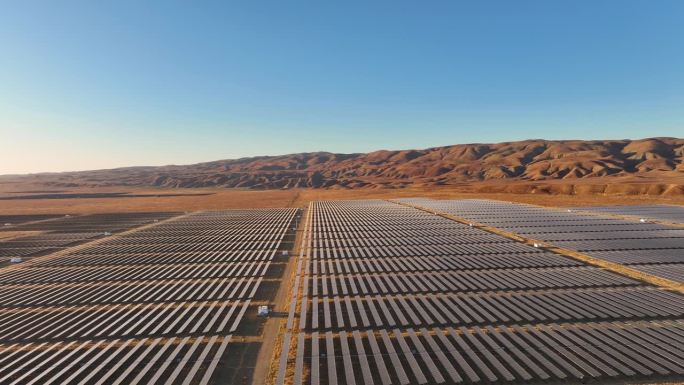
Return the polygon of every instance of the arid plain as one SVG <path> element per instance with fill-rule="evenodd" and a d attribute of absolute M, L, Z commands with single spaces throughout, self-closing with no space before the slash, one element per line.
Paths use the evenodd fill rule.
<path fill-rule="evenodd" d="M 684 194 L 661 194 L 665 188 L 680 190 L 684 184 L 684 177 L 664 180 L 634 180 L 633 178 L 585 181 L 518 182 L 499 181 L 478 183 L 467 183 L 460 186 L 426 186 L 399 188 L 347 189 L 316 189 L 308 188 L 264 190 L 213 188 L 88 187 L 56 188 L 32 184 L 0 183 L 0 209 L 3 213 L 20 214 L 43 213 L 84 213 L 212 210 L 244 208 L 293 207 L 301 208 L 313 200 L 361 199 L 387 199 L 413 197 L 432 197 L 438 199 L 458 199 L 481 198 L 555 206 L 658 203 L 669 204 L 684 204 Z"/>

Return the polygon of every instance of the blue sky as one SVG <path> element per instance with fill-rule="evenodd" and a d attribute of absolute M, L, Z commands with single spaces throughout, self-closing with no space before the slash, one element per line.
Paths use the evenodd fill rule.
<path fill-rule="evenodd" d="M 418 148 L 458 143 L 507 141 L 530 138 L 565 139 L 639 138 L 653 136 L 681 136 L 684 131 L 684 1 L 648 1 L 375 1 L 251 1 L 237 2 L 109 1 L 5 1 L 0 18 L 0 173 L 77 170 L 136 165 L 180 164 L 256 155 L 270 155 L 305 151 L 362 152 L 379 149 Z"/>

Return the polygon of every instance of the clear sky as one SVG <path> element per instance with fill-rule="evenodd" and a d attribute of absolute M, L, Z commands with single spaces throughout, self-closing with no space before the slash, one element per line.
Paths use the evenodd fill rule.
<path fill-rule="evenodd" d="M 255 155 L 272 155 L 306 151 L 361 152 L 379 149 L 418 148 L 458 143 L 507 141 L 530 138 L 564 139 L 640 138 L 654 136 L 684 136 L 684 0 L 462 1 L 231 1 L 16 1 L 4 1 L 0 13 L 0 173 L 76 170 L 135 165 L 181 164 Z"/>

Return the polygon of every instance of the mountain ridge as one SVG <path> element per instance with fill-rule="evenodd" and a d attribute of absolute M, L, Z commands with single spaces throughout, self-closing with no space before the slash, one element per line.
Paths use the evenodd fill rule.
<path fill-rule="evenodd" d="M 446 185 L 497 180 L 528 181 L 573 180 L 619 176 L 684 176 L 684 139 L 663 137 L 632 140 L 553 140 L 535 139 L 509 142 L 460 144 L 422 149 L 392 150 L 380 150 L 367 153 L 342 154 L 325 151 L 219 160 L 188 165 L 148 166 L 136 166 L 111 169 L 57 173 L 34 174 L 16 177 L 20 179 L 32 179 L 47 185 L 64 187 L 105 186 L 167 187 L 174 188 L 215 187 L 261 189 L 304 188 L 357 188 L 402 187 L 414 185 Z"/>

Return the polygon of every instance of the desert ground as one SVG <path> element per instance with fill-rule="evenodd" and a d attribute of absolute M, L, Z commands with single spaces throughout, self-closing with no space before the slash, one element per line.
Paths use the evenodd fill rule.
<path fill-rule="evenodd" d="M 118 212 L 184 211 L 232 209 L 239 208 L 304 207 L 312 200 L 364 199 L 387 199 L 413 197 L 430 197 L 438 199 L 457 199 L 482 198 L 551 206 L 562 206 L 659 203 L 664 204 L 684 204 L 684 193 L 673 193 L 684 186 L 684 177 L 664 180 L 634 180 L 630 178 L 622 182 L 595 180 L 582 182 L 554 181 L 525 183 L 504 181 L 496 181 L 477 183 L 465 183 L 459 186 L 419 186 L 399 188 L 343 189 L 319 189 L 307 188 L 267 190 L 212 188 L 152 188 L 130 187 L 92 187 L 58 188 L 29 184 L 0 183 L 0 212 L 7 214 L 94 213 Z M 662 194 L 668 188 L 671 194 Z"/>

